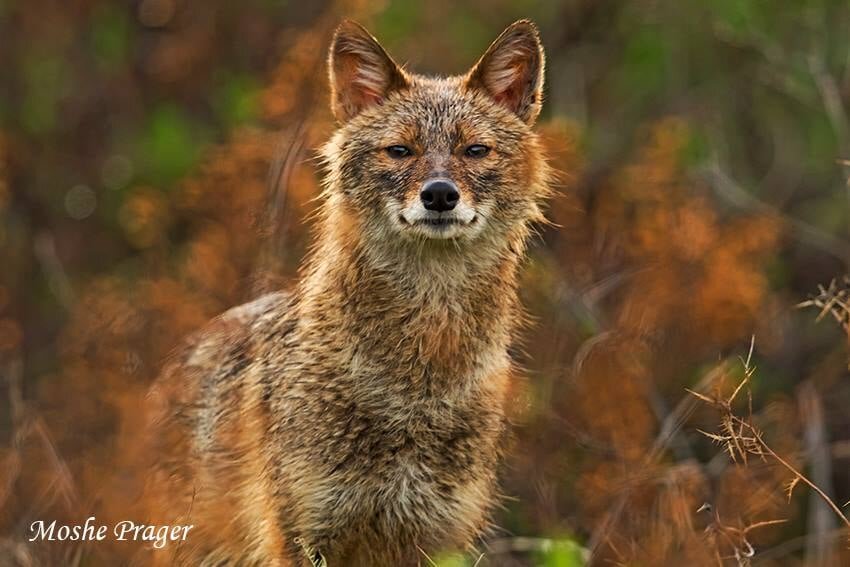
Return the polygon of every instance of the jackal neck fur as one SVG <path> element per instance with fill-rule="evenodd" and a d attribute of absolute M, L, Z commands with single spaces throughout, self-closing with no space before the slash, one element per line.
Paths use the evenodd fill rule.
<path fill-rule="evenodd" d="M 451 396 L 470 392 L 476 389 L 483 374 L 473 370 L 505 363 L 505 349 L 520 315 L 516 294 L 517 269 L 525 243 L 524 229 L 497 248 L 488 242 L 461 250 L 452 241 L 428 242 L 401 242 L 368 238 L 357 216 L 331 196 L 324 205 L 315 248 L 308 262 L 296 295 L 296 308 L 299 320 L 345 345 L 357 345 L 358 356 L 375 366 L 384 366 L 393 370 L 375 376 L 376 383 L 353 384 L 352 395 L 364 401 L 380 396 L 382 381 L 401 380 L 413 396 L 428 395 Z"/>

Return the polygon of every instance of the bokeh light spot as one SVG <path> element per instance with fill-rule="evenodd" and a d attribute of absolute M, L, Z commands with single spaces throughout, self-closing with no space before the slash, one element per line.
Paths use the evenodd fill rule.
<path fill-rule="evenodd" d="M 82 220 L 88 217 L 95 211 L 97 204 L 97 200 L 95 192 L 89 187 L 85 185 L 77 185 L 68 191 L 65 197 L 65 205 L 66 211 L 70 217 L 76 220 Z"/>

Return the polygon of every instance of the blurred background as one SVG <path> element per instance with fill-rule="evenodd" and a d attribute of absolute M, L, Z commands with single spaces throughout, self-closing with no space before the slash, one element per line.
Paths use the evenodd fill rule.
<path fill-rule="evenodd" d="M 709 2 L 587 0 L 351 1 L 224 0 L 0 0 L 0 565 L 115 565 L 130 561 L 136 551 L 125 544 L 31 546 L 24 536 L 35 519 L 126 518 L 135 488 L 122 480 L 121 437 L 138 425 L 139 399 L 183 336 L 228 307 L 292 282 L 308 239 L 319 179 L 314 151 L 335 128 L 328 109 L 325 57 L 331 33 L 342 16 L 363 22 L 400 62 L 421 73 L 463 73 L 505 26 L 517 18 L 532 18 L 540 27 L 547 54 L 547 101 L 538 127 L 560 176 L 549 214 L 523 274 L 522 296 L 533 319 L 515 352 L 528 377 L 514 405 L 515 439 L 502 476 L 505 498 L 479 564 L 572 566 L 583 564 L 660 565 L 837 565 L 850 563 L 842 504 L 850 500 L 850 408 L 845 301 L 850 244 L 850 122 L 850 5 L 842 0 L 716 0 Z M 742 458 L 733 444 L 753 442 L 742 429 L 732 441 L 722 426 L 730 408 L 712 407 L 748 375 L 748 382 L 730 409 L 756 427 L 776 456 Z M 473 565 L 478 555 L 434 559 L 444 565 Z M 838 505 L 832 508 L 797 476 L 802 474 Z M 752 340 L 751 373 L 743 371 Z M 815 307 L 797 307 L 816 295 Z"/>

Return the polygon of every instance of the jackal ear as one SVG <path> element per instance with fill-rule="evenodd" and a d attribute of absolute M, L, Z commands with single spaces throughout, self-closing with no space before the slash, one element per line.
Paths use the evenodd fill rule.
<path fill-rule="evenodd" d="M 533 124 L 537 117 L 541 108 L 545 58 L 536 25 L 528 20 L 521 20 L 512 24 L 493 42 L 485 53 L 468 74 L 465 82 L 466 88 L 482 90 L 489 94 L 495 101 L 512 111 L 528 124 Z"/>
<path fill-rule="evenodd" d="M 371 105 L 379 104 L 393 91 L 402 89 L 408 86 L 408 80 L 403 70 L 396 64 L 373 36 L 362 26 L 350 20 L 344 20 L 336 30 L 329 55 L 329 70 L 331 90 L 331 104 L 334 115 L 340 122 L 346 122 Z"/>

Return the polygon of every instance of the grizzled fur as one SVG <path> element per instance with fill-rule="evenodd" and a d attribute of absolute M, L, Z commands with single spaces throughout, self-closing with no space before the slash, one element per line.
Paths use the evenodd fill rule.
<path fill-rule="evenodd" d="M 540 207 L 548 192 L 549 170 L 532 127 L 541 105 L 543 54 L 534 24 L 521 20 L 508 28 L 466 76 L 433 79 L 409 73 L 396 65 L 367 31 L 350 21 L 340 25 L 330 52 L 332 107 L 341 125 L 323 151 L 327 174 L 316 238 L 297 287 L 291 294 L 277 292 L 226 312 L 198 334 L 166 370 L 151 394 L 158 454 L 151 485 L 158 487 L 157 512 L 196 527 L 179 549 L 156 552 L 161 562 L 183 561 L 189 564 L 310 565 L 308 555 L 325 558 L 329 566 L 415 565 L 445 549 L 468 549 L 488 525 L 488 515 L 497 498 L 496 476 L 512 371 L 507 349 L 522 314 L 517 299 L 517 273 L 532 223 L 542 219 Z M 460 201 L 453 212 L 426 211 L 419 201 L 423 184 L 434 178 L 448 179 L 456 185 Z M 490 148 L 484 155 L 469 155 L 470 144 Z M 390 146 L 404 146 L 410 153 L 390 152 Z"/>

